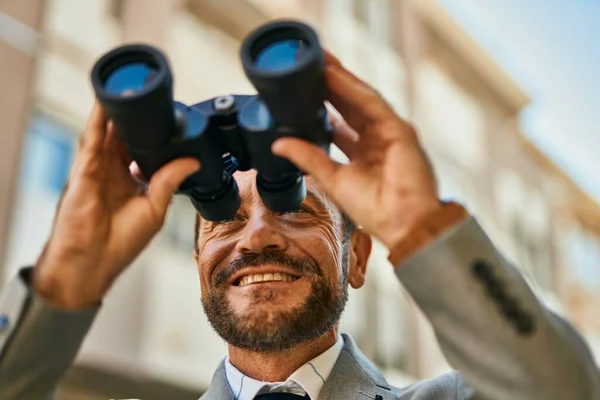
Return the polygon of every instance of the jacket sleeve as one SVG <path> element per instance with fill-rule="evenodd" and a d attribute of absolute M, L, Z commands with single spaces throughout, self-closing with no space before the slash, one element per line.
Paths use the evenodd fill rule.
<path fill-rule="evenodd" d="M 475 392 L 478 399 L 580 399 L 593 400 L 600 399 L 600 373 L 588 348 L 579 333 L 568 323 L 543 306 L 533 293 L 519 272 L 502 257 L 473 217 L 469 218 L 444 233 L 396 268 L 396 274 L 431 323 L 442 350 L 452 367 L 458 369 L 466 382 Z"/>
<path fill-rule="evenodd" d="M 0 399 L 5 400 L 28 399 L 26 400 L 52 399 L 59 380 L 72 363 L 97 313 L 97 309 L 90 309 L 77 312 L 67 312 L 52 307 L 47 304 L 30 289 L 29 284 L 32 268 L 25 268 L 0 292 Z"/>

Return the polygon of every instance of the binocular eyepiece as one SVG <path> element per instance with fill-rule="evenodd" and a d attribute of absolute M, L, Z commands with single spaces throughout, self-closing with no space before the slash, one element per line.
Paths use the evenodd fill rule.
<path fill-rule="evenodd" d="M 132 158 L 136 161 L 145 177 L 149 179 L 160 167 L 172 160 L 183 157 L 194 157 L 201 161 L 202 169 L 188 177 L 178 191 L 187 195 L 204 219 L 215 221 L 227 220 L 234 216 L 241 203 L 239 192 L 233 175 L 235 171 L 257 170 L 256 185 L 260 196 L 266 207 L 275 212 L 291 211 L 299 208 L 307 194 L 303 174 L 290 162 L 273 154 L 270 149 L 273 142 L 283 136 L 298 137 L 309 141 L 328 151 L 331 141 L 331 131 L 325 106 L 324 65 L 324 53 L 316 33 L 305 24 L 294 21 L 277 21 L 265 25 L 252 32 L 241 45 L 241 61 L 246 75 L 257 91 L 258 95 L 224 95 L 189 106 L 173 100 L 173 79 L 167 59 L 158 49 L 145 45 L 128 45 L 120 47 L 101 57 L 92 70 L 91 78 L 95 93 L 125 144 Z"/>

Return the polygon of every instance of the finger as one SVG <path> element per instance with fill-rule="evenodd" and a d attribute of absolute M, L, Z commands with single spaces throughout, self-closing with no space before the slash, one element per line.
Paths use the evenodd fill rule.
<path fill-rule="evenodd" d="M 198 160 L 191 158 L 182 158 L 170 162 L 159 169 L 151 178 L 147 195 L 155 214 L 162 219 L 165 214 L 171 199 L 175 192 L 183 181 L 191 174 L 199 170 L 200 164 Z"/>
<path fill-rule="evenodd" d="M 272 150 L 274 154 L 288 159 L 300 169 L 309 174 L 317 181 L 323 185 L 324 189 L 331 192 L 334 188 L 335 176 L 341 165 L 335 162 L 319 147 L 311 143 L 301 139 L 285 137 L 277 140 L 273 143 Z"/>
<path fill-rule="evenodd" d="M 329 50 L 328 49 L 324 49 L 325 59 L 325 65 L 337 65 L 342 66 L 342 64 L 340 60 Z"/>
<path fill-rule="evenodd" d="M 87 150 L 95 153 L 101 150 L 104 143 L 107 127 L 107 117 L 103 109 L 100 104 L 96 102 L 87 125 L 80 139 L 80 148 L 83 150 Z"/>
<path fill-rule="evenodd" d="M 327 106 L 329 113 L 329 119 L 330 123 L 335 131 L 351 140 L 356 141 L 360 140 L 360 136 L 343 118 L 332 106 L 328 105 Z"/>
<path fill-rule="evenodd" d="M 334 125 L 340 121 L 344 122 L 344 119 L 337 109 L 330 103 L 325 101 L 325 105 L 327 110 L 328 121 L 333 125 Z M 354 131 L 355 134 L 357 139 L 359 138 L 359 134 Z"/>
<path fill-rule="evenodd" d="M 197 171 L 200 167 L 198 160 L 191 158 L 183 158 L 172 161 L 160 168 L 152 177 L 148 191 L 145 197 L 141 196 L 134 197 L 118 210 L 115 220 L 115 229 L 123 234 L 123 239 L 114 245 L 114 255 L 124 260 L 123 264 L 128 264 L 151 239 L 163 224 L 169 204 L 176 190 L 187 176 Z"/>
<path fill-rule="evenodd" d="M 391 118 L 396 118 L 395 114 L 381 96 L 369 85 L 355 76 L 341 65 L 331 64 L 326 67 L 325 72 L 325 80 L 328 91 L 328 100 L 339 112 L 351 127 L 353 128 L 361 135 L 369 133 L 367 128 L 371 125 L 383 123 Z"/>
<path fill-rule="evenodd" d="M 137 182 L 143 185 L 147 185 L 148 184 L 148 180 L 147 179 L 144 175 L 139 166 L 139 165 L 134 161 L 130 163 L 129 168 L 131 175 Z"/>
<path fill-rule="evenodd" d="M 328 111 L 328 118 L 333 130 L 333 141 L 348 158 L 351 159 L 358 155 L 358 142 L 360 138 L 357 132 L 348 125 L 343 119 L 339 113 L 331 104 L 327 103 L 326 107 Z"/>
<path fill-rule="evenodd" d="M 127 167 L 131 164 L 132 160 L 130 155 L 126 148 L 125 144 L 121 137 L 117 132 L 115 127 L 112 121 L 109 121 L 108 124 L 106 137 L 105 142 L 105 147 L 108 152 L 113 156 L 117 158 L 123 166 Z"/>
<path fill-rule="evenodd" d="M 360 154 L 360 150 L 359 139 L 358 135 L 349 125 L 342 121 L 337 121 L 332 123 L 333 129 L 333 143 L 351 160 L 355 158 Z"/>

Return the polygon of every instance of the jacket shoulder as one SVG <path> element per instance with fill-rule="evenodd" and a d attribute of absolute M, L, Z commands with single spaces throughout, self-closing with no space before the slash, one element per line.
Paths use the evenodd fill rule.
<path fill-rule="evenodd" d="M 396 392 L 399 396 L 399 400 L 434 400 L 457 399 L 471 399 L 473 395 L 473 391 L 469 388 L 458 371 L 452 371 L 439 376 L 420 381 L 406 387 L 399 389 L 394 388 Z"/>

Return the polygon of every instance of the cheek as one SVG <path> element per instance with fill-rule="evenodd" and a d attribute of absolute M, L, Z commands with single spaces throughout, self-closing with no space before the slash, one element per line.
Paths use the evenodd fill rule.
<path fill-rule="evenodd" d="M 202 293 L 210 290 L 212 285 L 210 284 L 212 272 L 220 265 L 224 263 L 233 251 L 236 242 L 234 238 L 226 238 L 210 233 L 200 237 L 198 245 L 198 254 L 197 265 Z"/>
<path fill-rule="evenodd" d="M 341 273 L 340 267 L 342 250 L 341 247 L 341 238 L 334 227 L 323 224 L 316 224 L 315 226 L 297 231 L 291 234 L 295 239 L 295 244 L 305 253 L 317 261 L 326 278 L 333 281 L 338 280 Z"/>

